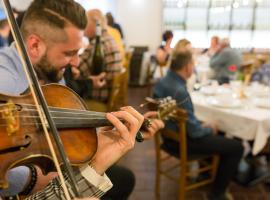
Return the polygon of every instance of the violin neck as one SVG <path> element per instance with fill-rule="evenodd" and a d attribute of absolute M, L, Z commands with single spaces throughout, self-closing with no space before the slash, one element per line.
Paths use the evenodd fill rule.
<path fill-rule="evenodd" d="M 82 110 L 65 109 L 61 108 L 51 108 L 50 111 L 55 123 L 57 128 L 59 129 L 78 128 L 90 128 L 106 126 L 110 126 L 112 125 L 107 119 L 105 115 L 107 115 L 105 113 L 97 112 Z"/>

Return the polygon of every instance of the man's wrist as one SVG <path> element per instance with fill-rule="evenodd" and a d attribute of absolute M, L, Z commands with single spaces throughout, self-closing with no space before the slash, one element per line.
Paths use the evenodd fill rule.
<path fill-rule="evenodd" d="M 97 160 L 94 159 L 89 165 L 90 166 L 95 170 L 97 174 L 102 175 L 104 174 L 107 168 L 105 167 L 100 166 L 100 165 Z"/>
<path fill-rule="evenodd" d="M 30 172 L 29 180 L 28 181 L 23 191 L 19 193 L 21 194 L 19 195 L 26 195 L 30 194 L 34 187 L 35 187 L 37 180 L 37 171 L 34 165 L 28 165 L 27 167 L 29 168 Z"/>

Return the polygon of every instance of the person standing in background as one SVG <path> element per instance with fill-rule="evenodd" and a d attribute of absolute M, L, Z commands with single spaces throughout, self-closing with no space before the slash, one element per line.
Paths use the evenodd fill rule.
<path fill-rule="evenodd" d="M 121 27 L 120 24 L 116 23 L 114 19 L 114 17 L 113 17 L 111 12 L 107 12 L 109 13 L 106 13 L 106 16 L 107 22 L 109 26 L 114 28 L 118 30 L 120 34 L 122 39 L 124 39 L 124 35 Z"/>
<path fill-rule="evenodd" d="M 3 47 L 8 46 L 8 36 L 10 32 L 9 24 L 8 23 L 7 19 L 4 19 L 0 20 L 0 48 Z"/>
<path fill-rule="evenodd" d="M 242 56 L 240 52 L 238 50 L 231 48 L 229 38 L 225 38 L 220 41 L 219 47 L 214 55 L 211 57 L 210 62 L 210 67 L 213 69 L 214 73 L 214 79 L 218 80 L 219 84 L 228 83 L 229 83 L 230 80 L 234 78 L 235 74 L 236 71 L 240 68 L 242 61 Z"/>
<path fill-rule="evenodd" d="M 86 28 L 84 32 L 84 36 L 89 40 L 89 43 L 84 51 L 80 56 L 81 61 L 78 68 L 72 68 L 72 72 L 75 80 L 89 79 L 90 76 L 93 76 L 91 73 L 93 66 L 93 57 L 95 52 L 96 36 L 97 24 L 99 23 L 102 30 L 100 38 L 101 45 L 103 57 L 103 64 L 102 68 L 105 70 L 100 74 L 94 76 L 101 77 L 107 83 L 100 88 L 94 91 L 90 91 L 91 93 L 90 95 L 88 91 L 83 91 L 81 95 L 83 97 L 87 96 L 87 99 L 94 99 L 98 101 L 105 102 L 108 100 L 109 90 L 110 89 L 105 86 L 109 85 L 114 75 L 120 73 L 122 69 L 122 57 L 117 45 L 113 37 L 108 33 L 107 28 L 107 23 L 101 11 L 97 9 L 92 9 L 87 12 L 87 16 L 88 22 Z"/>
<path fill-rule="evenodd" d="M 162 38 L 162 43 L 158 48 L 156 52 L 156 60 L 158 65 L 163 66 L 167 65 L 168 62 L 170 57 L 171 51 L 172 51 L 171 46 L 170 47 L 173 38 L 173 34 L 171 30 L 167 30 L 163 33 Z"/>
<path fill-rule="evenodd" d="M 108 33 L 106 20 L 101 11 L 97 9 L 93 9 L 88 11 L 87 12 L 87 16 L 88 22 L 84 34 L 89 40 L 89 44 L 86 49 L 80 57 L 81 58 L 81 62 L 79 66 L 79 70 L 81 71 L 81 75 L 84 76 L 85 74 L 89 74 L 90 76 L 90 71 L 88 70 L 92 67 L 91 58 L 94 51 L 95 40 L 96 32 L 96 26 L 99 21 L 102 30 L 101 37 L 101 42 L 104 55 L 105 66 L 106 74 L 107 72 L 106 79 L 111 80 L 114 74 L 116 74 L 120 72 L 122 67 L 122 58 L 120 52 L 116 43 L 113 37 Z"/>
<path fill-rule="evenodd" d="M 190 41 L 184 38 L 184 39 L 179 40 L 174 47 L 173 51 L 172 55 L 173 54 L 183 51 L 190 51 L 192 54 L 192 45 Z"/>
<path fill-rule="evenodd" d="M 210 57 L 211 57 L 217 52 L 219 45 L 219 37 L 217 36 L 212 36 L 211 39 L 210 47 L 206 50 L 206 54 Z"/>

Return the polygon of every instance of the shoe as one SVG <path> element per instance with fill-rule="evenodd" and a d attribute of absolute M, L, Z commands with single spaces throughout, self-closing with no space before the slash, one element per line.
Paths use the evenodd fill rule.
<path fill-rule="evenodd" d="M 246 186 L 254 186 L 254 185 L 263 181 L 270 177 L 270 173 L 267 167 L 263 166 L 256 166 L 252 165 L 254 166 L 249 166 L 244 170 L 246 171 L 239 171 L 233 179 L 235 182 L 241 185 Z"/>
<path fill-rule="evenodd" d="M 252 175 L 247 185 L 250 186 L 254 186 L 254 185 L 259 183 L 269 178 L 270 176 L 270 171 L 269 173 L 268 169 L 262 168 L 256 168 L 256 169 Z"/>

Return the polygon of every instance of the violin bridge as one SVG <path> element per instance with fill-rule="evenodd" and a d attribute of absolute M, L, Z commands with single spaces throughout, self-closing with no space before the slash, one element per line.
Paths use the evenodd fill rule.
<path fill-rule="evenodd" d="M 15 133 L 15 132 L 19 130 L 20 126 L 19 118 L 19 114 L 18 114 L 16 105 L 10 100 L 3 106 L 2 112 L 1 110 L 2 117 L 6 122 L 6 129 L 8 136 L 10 136 Z"/>

